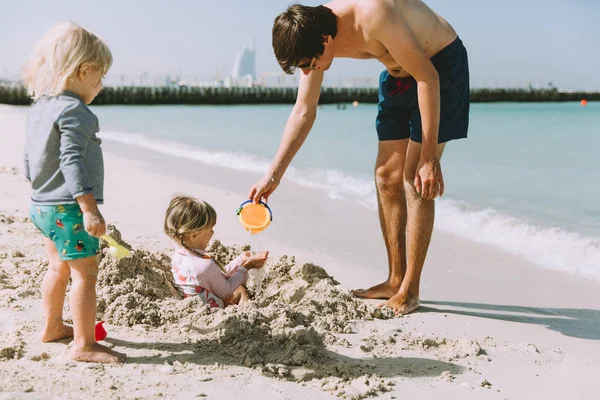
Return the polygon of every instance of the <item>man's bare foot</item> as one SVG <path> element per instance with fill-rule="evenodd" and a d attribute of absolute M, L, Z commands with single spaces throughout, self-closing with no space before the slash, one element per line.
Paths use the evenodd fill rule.
<path fill-rule="evenodd" d="M 389 299 L 393 297 L 399 291 L 399 286 L 393 286 L 386 282 L 375 286 L 368 289 L 358 289 L 352 291 L 353 295 L 360 298 L 371 299 Z"/>
<path fill-rule="evenodd" d="M 41 341 L 45 343 L 57 341 L 62 339 L 67 338 L 73 337 L 73 328 L 61 322 L 60 325 L 46 326 L 43 330 L 40 336 L 41 337 Z"/>
<path fill-rule="evenodd" d="M 401 288 L 397 293 L 386 302 L 384 306 L 391 308 L 395 313 L 397 315 L 405 315 L 410 313 L 416 310 L 420 307 L 420 301 L 418 297 L 413 297 L 409 295 Z"/>
<path fill-rule="evenodd" d="M 119 353 L 110 349 L 107 347 L 97 343 L 95 343 L 90 346 L 85 348 L 79 348 L 75 347 L 72 351 L 72 359 L 77 361 L 103 363 L 123 363 L 126 357 L 125 354 Z"/>

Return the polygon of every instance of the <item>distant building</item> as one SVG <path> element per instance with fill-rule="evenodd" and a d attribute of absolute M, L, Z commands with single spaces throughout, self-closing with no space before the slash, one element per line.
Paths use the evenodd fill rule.
<path fill-rule="evenodd" d="M 256 52 L 254 44 L 254 40 L 253 38 L 250 45 L 245 45 L 241 52 L 238 55 L 234 63 L 231 78 L 232 84 L 236 85 L 245 85 L 250 86 L 254 85 L 257 79 L 256 66 Z"/>

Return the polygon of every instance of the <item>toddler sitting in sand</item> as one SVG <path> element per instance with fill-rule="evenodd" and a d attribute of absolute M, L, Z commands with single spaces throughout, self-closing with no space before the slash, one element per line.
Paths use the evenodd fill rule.
<path fill-rule="evenodd" d="M 244 252 L 222 268 L 205 250 L 214 233 L 213 228 L 216 224 L 217 217 L 215 209 L 207 203 L 187 196 L 176 196 L 171 201 L 165 215 L 164 228 L 165 233 L 177 243 L 172 258 L 172 273 L 175 285 L 184 297 L 195 296 L 200 296 L 204 303 L 212 307 L 223 308 L 228 305 L 241 303 L 247 299 L 247 293 L 243 286 L 248 278 L 248 270 L 262 268 L 268 256 L 268 252 L 253 255 L 249 252 Z"/>

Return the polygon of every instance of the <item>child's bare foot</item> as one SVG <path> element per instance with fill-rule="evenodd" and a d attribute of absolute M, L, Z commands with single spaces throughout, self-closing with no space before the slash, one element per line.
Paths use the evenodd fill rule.
<path fill-rule="evenodd" d="M 121 363 L 125 361 L 126 355 L 112 350 L 107 347 L 97 343 L 95 343 L 90 346 L 85 348 L 81 348 L 75 347 L 72 351 L 72 359 L 77 361 L 103 363 Z"/>
<path fill-rule="evenodd" d="M 59 325 L 46 326 L 43 330 L 40 336 L 41 337 L 41 341 L 45 343 L 52 342 L 60 340 L 64 338 L 68 338 L 73 337 L 73 328 L 61 322 Z"/>
<path fill-rule="evenodd" d="M 393 297 L 398 292 L 400 285 L 396 286 L 393 286 L 386 282 L 374 286 L 368 289 L 358 289 L 352 291 L 353 295 L 360 298 L 371 299 L 389 299 Z"/>
<path fill-rule="evenodd" d="M 248 293 L 246 289 L 244 287 L 240 287 L 240 299 L 238 304 L 242 304 L 248 301 L 249 299 Z"/>

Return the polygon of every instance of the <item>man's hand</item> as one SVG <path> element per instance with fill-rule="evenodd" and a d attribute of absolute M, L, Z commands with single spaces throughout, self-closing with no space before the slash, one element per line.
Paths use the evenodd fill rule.
<path fill-rule="evenodd" d="M 444 192 L 444 185 L 442 172 L 439 158 L 428 156 L 422 154 L 419 161 L 417 168 L 414 184 L 418 193 L 425 199 L 432 200 L 438 196 L 442 196 Z"/>
<path fill-rule="evenodd" d="M 106 233 L 106 226 L 105 221 L 99 210 L 83 212 L 83 217 L 84 227 L 87 232 L 92 236 L 99 237 Z"/>
<path fill-rule="evenodd" d="M 271 175 L 267 175 L 259 180 L 250 190 L 248 198 L 254 201 L 254 203 L 259 203 L 263 198 L 265 203 L 268 202 L 268 198 L 275 190 L 278 186 L 279 182 L 274 179 Z"/>

